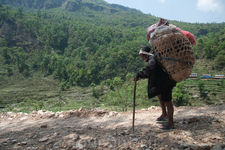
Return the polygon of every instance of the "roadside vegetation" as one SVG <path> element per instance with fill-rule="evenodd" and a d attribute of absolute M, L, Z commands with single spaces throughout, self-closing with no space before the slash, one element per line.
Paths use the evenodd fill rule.
<path fill-rule="evenodd" d="M 91 109 L 97 108 L 106 109 L 113 111 L 131 111 L 133 107 L 133 95 L 134 89 L 133 74 L 128 73 L 124 82 L 119 76 L 101 83 L 101 85 L 94 85 L 87 87 L 81 87 L 75 86 L 62 92 L 59 86 L 50 79 L 39 78 L 35 80 L 23 83 L 24 86 L 21 86 L 21 83 L 18 83 L 19 88 L 15 85 L 0 90 L 1 94 L 0 99 L 1 99 L 0 104 L 5 107 L 0 109 L 1 112 L 9 111 L 18 112 L 24 112 L 28 113 L 33 111 L 44 110 L 49 110 L 54 112 L 58 111 L 77 110 L 80 108 Z M 173 102 L 175 106 L 200 106 L 224 103 L 225 92 L 225 84 L 223 79 L 219 80 L 203 80 L 199 78 L 197 79 L 187 79 L 177 84 L 177 85 L 173 90 Z M 147 108 L 151 106 L 159 106 L 157 96 L 149 100 L 147 96 L 147 79 L 143 79 L 137 82 L 136 97 L 136 108 L 139 109 Z"/>

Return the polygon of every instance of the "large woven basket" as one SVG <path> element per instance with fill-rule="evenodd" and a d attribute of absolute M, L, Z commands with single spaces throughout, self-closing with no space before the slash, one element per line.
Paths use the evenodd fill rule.
<path fill-rule="evenodd" d="M 192 71 L 193 66 L 195 62 L 195 59 L 193 49 L 191 44 L 187 37 L 186 37 L 181 34 L 172 34 L 168 36 L 158 40 L 152 45 L 154 50 L 157 55 L 157 58 L 162 65 L 164 69 L 170 76 L 170 78 L 177 82 L 179 82 L 187 78 L 188 78 Z"/>

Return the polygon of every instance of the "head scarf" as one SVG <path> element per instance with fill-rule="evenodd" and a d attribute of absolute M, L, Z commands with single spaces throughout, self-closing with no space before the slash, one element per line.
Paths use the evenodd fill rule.
<path fill-rule="evenodd" d="M 149 53 L 145 51 L 144 52 L 141 48 L 139 54 L 139 55 L 144 54 L 153 56 L 151 55 L 153 55 L 150 51 Z"/>

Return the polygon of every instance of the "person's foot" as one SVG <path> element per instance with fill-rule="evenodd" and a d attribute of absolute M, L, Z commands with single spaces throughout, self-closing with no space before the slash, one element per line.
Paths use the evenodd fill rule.
<path fill-rule="evenodd" d="M 174 126 L 170 126 L 165 124 L 163 124 L 157 127 L 160 129 L 166 130 L 175 129 L 175 127 Z"/>
<path fill-rule="evenodd" d="M 155 120 L 157 121 L 167 121 L 168 120 L 167 116 L 164 116 L 162 115 Z"/>

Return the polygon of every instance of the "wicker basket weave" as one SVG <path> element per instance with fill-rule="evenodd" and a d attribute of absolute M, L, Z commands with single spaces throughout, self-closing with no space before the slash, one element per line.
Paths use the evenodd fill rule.
<path fill-rule="evenodd" d="M 193 51 L 192 46 L 190 42 L 187 37 L 186 37 L 181 34 L 172 34 L 168 36 L 158 40 L 152 45 L 154 50 L 157 55 L 157 58 L 162 65 L 164 69 L 170 76 L 174 81 L 179 82 L 187 78 L 191 74 L 193 66 L 195 62 L 194 52 Z"/>

